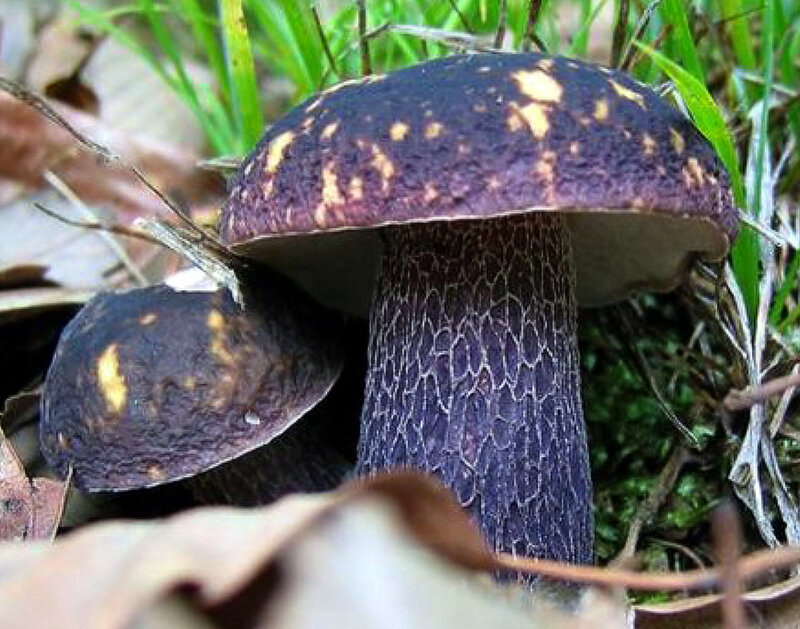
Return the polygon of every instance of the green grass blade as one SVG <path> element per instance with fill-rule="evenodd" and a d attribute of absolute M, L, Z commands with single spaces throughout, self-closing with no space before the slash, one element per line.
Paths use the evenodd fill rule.
<path fill-rule="evenodd" d="M 704 82 L 704 74 L 689 26 L 684 6 L 679 0 L 663 0 L 660 6 L 660 12 L 665 23 L 671 25 L 673 30 L 670 36 L 675 45 L 683 63 L 690 73 L 699 81 Z"/>
<path fill-rule="evenodd" d="M 789 266 L 785 276 L 777 292 L 769 312 L 769 321 L 770 325 L 775 326 L 782 325 L 780 318 L 783 311 L 786 300 L 790 292 L 795 287 L 800 267 L 800 252 L 796 252 Z"/>
<path fill-rule="evenodd" d="M 757 65 L 756 57 L 748 25 L 747 16 L 741 5 L 740 0 L 721 0 L 720 3 L 725 27 L 729 34 L 738 65 L 747 69 L 755 69 Z"/>
<path fill-rule="evenodd" d="M 735 146 L 726 126 L 722 114 L 703 83 L 686 70 L 660 53 L 639 42 L 635 42 L 674 83 L 691 114 L 697 127 L 714 147 L 729 173 L 735 202 L 738 207 L 745 207 L 744 187 Z M 759 253 L 756 236 L 751 230 L 743 229 L 733 248 L 732 255 L 734 271 L 744 296 L 750 314 L 754 316 L 758 302 Z"/>
<path fill-rule="evenodd" d="M 764 168 L 769 131 L 768 121 L 769 113 L 768 101 L 772 91 L 773 75 L 774 18 L 773 0 L 766 0 L 761 36 L 762 40 L 763 68 L 762 75 L 764 80 L 763 95 L 763 101 L 764 105 L 761 109 L 760 134 L 757 145 L 757 158 L 753 196 L 754 203 L 751 211 L 756 218 L 760 215 L 761 207 L 761 188 L 763 184 Z"/>
<path fill-rule="evenodd" d="M 774 3 L 776 36 L 779 32 L 782 40 L 778 48 L 781 52 L 778 64 L 781 75 L 781 79 L 784 84 L 796 86 L 800 85 L 800 75 L 795 65 L 796 60 L 800 57 L 800 15 L 795 15 L 793 26 L 788 25 L 781 2 Z M 800 103 L 796 102 L 790 106 L 787 114 L 790 127 L 796 143 L 800 147 Z"/>
<path fill-rule="evenodd" d="M 173 87 L 192 111 L 216 150 L 225 150 L 222 138 L 202 107 L 196 92 L 193 81 L 188 76 L 179 50 L 174 39 L 163 19 L 161 11 L 154 5 L 153 0 L 140 0 L 140 6 L 142 13 L 146 18 L 161 49 L 172 65 L 177 76 L 177 80 L 173 83 Z"/>
<path fill-rule="evenodd" d="M 248 29 L 243 12 L 241 0 L 221 0 L 219 5 L 223 42 L 228 64 L 229 78 L 234 111 L 239 125 L 241 146 L 237 147 L 246 151 L 255 145 L 263 133 L 263 119 L 260 107 L 260 101 Z"/>
<path fill-rule="evenodd" d="M 180 13 L 189 25 L 194 38 L 202 47 L 209 65 L 216 78 L 219 87 L 226 100 L 229 96 L 228 76 L 223 52 L 215 32 L 215 20 L 201 6 L 199 0 L 172 0 L 179 3 Z"/>

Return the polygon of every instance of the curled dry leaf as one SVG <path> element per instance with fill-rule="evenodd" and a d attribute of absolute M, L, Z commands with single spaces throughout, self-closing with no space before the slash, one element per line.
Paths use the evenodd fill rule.
<path fill-rule="evenodd" d="M 66 486 L 64 482 L 41 478 L 33 479 L 28 478 L 21 463 L 5 435 L 0 430 L 0 541 L 44 540 L 52 538 L 58 525 L 63 505 Z"/>
<path fill-rule="evenodd" d="M 44 185 L 44 174 L 52 170 L 83 201 L 90 204 L 114 204 L 119 222 L 126 224 L 141 215 L 163 215 L 165 210 L 161 201 L 143 188 L 125 166 L 117 163 L 103 164 L 92 154 L 80 148 L 72 136 L 26 104 L 7 94 L 0 92 L 0 143 L 4 148 L 0 158 L 0 201 L 8 201 L 19 193 L 20 185 L 33 190 Z M 68 107 L 53 105 L 66 121 L 86 136 L 109 146 L 129 163 L 135 165 L 156 186 L 164 191 L 179 190 L 186 202 L 199 211 L 204 211 L 203 205 L 216 204 L 215 196 L 224 192 L 221 181 L 208 172 L 196 168 L 198 154 L 179 146 L 142 137 L 134 138 L 91 116 Z"/>
<path fill-rule="evenodd" d="M 250 510 L 207 508 L 186 512 L 162 522 L 106 523 L 85 527 L 48 547 L 41 544 L 0 546 L 0 604 L 5 628 L 49 626 L 58 617 L 60 627 L 88 629 L 126 627 L 175 591 L 188 593 L 184 600 L 230 627 L 297 626 L 355 627 L 360 626 L 482 627 L 500 622 L 503 627 L 559 627 L 612 628 L 625 626 L 605 621 L 625 615 L 619 604 L 604 612 L 598 625 L 587 618 L 598 606 L 587 606 L 586 621 L 577 622 L 541 603 L 531 606 L 528 592 L 505 590 L 503 596 L 487 577 L 477 578 L 465 569 L 494 565 L 481 537 L 446 490 L 418 473 L 404 472 L 352 484 L 334 493 L 288 497 L 268 507 Z M 49 604 L 40 604 L 45 591 Z"/>
<path fill-rule="evenodd" d="M 635 628 L 640 629 L 725 629 L 720 610 L 721 596 L 716 594 L 668 603 L 636 606 L 635 611 Z M 755 626 L 767 629 L 796 629 L 800 615 L 800 577 L 794 577 L 782 583 L 745 593 L 742 597 L 749 619 Z"/>

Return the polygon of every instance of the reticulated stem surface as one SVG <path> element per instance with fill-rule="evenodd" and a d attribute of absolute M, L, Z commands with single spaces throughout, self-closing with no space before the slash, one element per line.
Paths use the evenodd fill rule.
<path fill-rule="evenodd" d="M 358 456 L 359 473 L 364 474 L 395 466 L 415 466 L 438 475 L 473 514 L 490 544 L 497 550 L 575 562 L 592 561 L 591 482 L 580 393 L 579 360 L 576 337 L 576 308 L 569 236 L 561 217 L 550 214 L 532 214 L 486 221 L 441 222 L 387 229 L 381 271 L 372 310 L 368 373 Z"/>

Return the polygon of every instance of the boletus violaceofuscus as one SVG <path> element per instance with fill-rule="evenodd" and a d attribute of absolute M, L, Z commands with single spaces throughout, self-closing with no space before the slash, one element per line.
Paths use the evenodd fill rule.
<path fill-rule="evenodd" d="M 64 329 L 46 379 L 42 397 L 40 436 L 45 459 L 63 478 L 71 467 L 76 486 L 89 491 L 115 491 L 143 488 L 190 477 L 193 492 L 204 502 L 230 502 L 241 505 L 262 504 L 289 492 L 332 489 L 347 472 L 345 458 L 319 441 L 314 428 L 299 420 L 326 395 L 338 377 L 343 364 L 342 318 L 315 303 L 276 274 L 269 273 L 258 282 L 248 282 L 243 310 L 225 289 L 180 291 L 161 285 L 118 293 L 103 293 L 92 299 Z"/>
<path fill-rule="evenodd" d="M 361 475 L 394 466 L 416 466 L 439 475 L 473 514 L 494 549 L 576 562 L 592 561 L 592 495 L 581 401 L 575 306 L 607 304 L 646 287 L 664 292 L 676 286 L 692 258 L 721 259 L 738 230 L 726 172 L 711 147 L 687 118 L 647 87 L 619 72 L 574 60 L 535 54 L 474 54 L 431 61 L 384 76 L 371 76 L 337 85 L 303 103 L 274 124 L 234 178 L 220 224 L 223 237 L 238 252 L 276 264 L 324 302 L 356 313 L 366 306 L 372 290 L 368 371 L 358 456 Z"/>

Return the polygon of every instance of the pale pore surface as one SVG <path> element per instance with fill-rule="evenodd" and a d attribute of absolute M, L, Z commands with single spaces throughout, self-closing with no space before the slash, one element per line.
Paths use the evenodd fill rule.
<path fill-rule="evenodd" d="M 656 213 L 602 210 L 586 211 L 532 210 L 539 214 L 563 213 L 571 235 L 577 280 L 577 297 L 580 306 L 600 306 L 620 300 L 639 290 L 669 291 L 675 288 L 681 280 L 688 263 L 695 257 L 710 260 L 720 260 L 727 251 L 729 243 L 726 237 L 709 219 L 677 217 Z M 290 235 L 278 234 L 256 239 L 234 246 L 236 251 L 262 260 L 286 274 L 317 299 L 327 306 L 357 315 L 363 315 L 368 312 L 382 246 L 378 229 L 343 229 L 343 230 Z M 450 219 L 450 222 L 470 222 L 475 219 Z M 501 217 L 481 219 L 496 220 Z"/>

